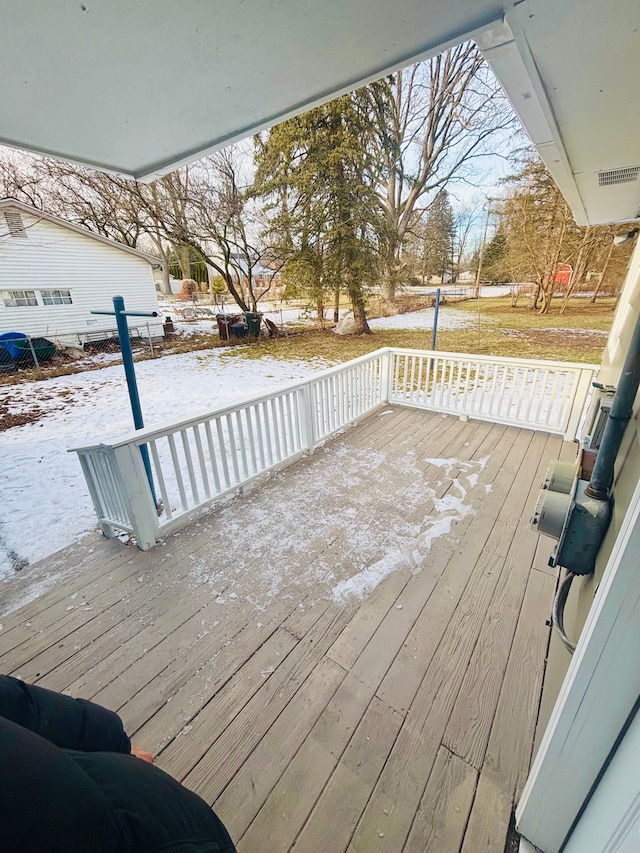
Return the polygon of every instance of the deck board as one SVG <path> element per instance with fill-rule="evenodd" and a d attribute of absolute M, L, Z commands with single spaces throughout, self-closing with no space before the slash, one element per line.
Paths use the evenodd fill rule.
<path fill-rule="evenodd" d="M 29 581 L 49 589 L 0 621 L 0 667 L 42 685 L 99 701 L 119 712 L 138 744 L 155 752 L 158 765 L 201 794 L 227 823 L 241 853 L 297 851 L 502 853 L 514 801 L 519 795 L 530 758 L 549 630 L 546 623 L 557 577 L 542 559 L 552 549 L 529 528 L 529 519 L 549 460 L 576 452 L 555 435 L 390 406 L 368 418 L 291 467 L 277 473 L 143 553 L 95 536 L 55 555 L 6 586 L 0 606 L 9 611 L 29 593 Z M 363 593 L 341 592 L 343 582 L 381 565 L 380 582 Z"/>

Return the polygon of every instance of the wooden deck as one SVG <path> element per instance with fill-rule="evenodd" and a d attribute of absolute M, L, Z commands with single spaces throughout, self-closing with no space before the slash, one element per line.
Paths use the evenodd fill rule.
<path fill-rule="evenodd" d="M 156 753 L 158 765 L 201 794 L 220 814 L 243 853 L 339 853 L 503 852 L 514 800 L 519 796 L 529 765 L 548 640 L 555 575 L 546 565 L 549 541 L 541 548 L 528 523 L 548 461 L 564 452 L 561 439 L 541 433 L 403 408 L 376 414 L 300 462 L 146 552 L 94 537 L 57 555 L 3 589 L 5 611 L 35 579 L 58 580 L 45 594 L 1 620 L 0 669 L 50 688 L 93 699 L 119 712 L 136 743 Z"/>

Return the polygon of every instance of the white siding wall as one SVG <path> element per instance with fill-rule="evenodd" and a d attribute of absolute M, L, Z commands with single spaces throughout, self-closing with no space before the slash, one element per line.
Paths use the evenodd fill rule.
<path fill-rule="evenodd" d="M 70 289 L 73 305 L 63 305 L 7 308 L 0 298 L 0 332 L 17 331 L 50 338 L 71 333 L 84 333 L 99 329 L 115 329 L 115 318 L 91 315 L 91 309 L 112 310 L 112 296 L 123 295 L 127 309 L 150 311 L 158 309 L 152 267 L 147 261 L 52 223 L 22 214 L 26 230 L 26 238 L 8 236 L 4 217 L 0 211 L 0 291 L 28 289 Z M 147 320 L 130 318 L 130 326 L 145 325 Z M 155 320 L 155 329 L 162 328 Z"/>

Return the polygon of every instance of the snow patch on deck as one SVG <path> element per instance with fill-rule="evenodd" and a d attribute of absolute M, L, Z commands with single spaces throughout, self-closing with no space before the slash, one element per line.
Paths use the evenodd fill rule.
<path fill-rule="evenodd" d="M 340 605 L 352 598 L 362 599 L 370 593 L 388 576 L 397 570 L 408 569 L 414 574 L 421 571 L 423 561 L 434 543 L 442 537 L 449 536 L 454 525 L 474 512 L 473 503 L 476 495 L 485 493 L 485 486 L 478 483 L 479 474 L 486 466 L 489 456 L 476 461 L 462 461 L 455 459 L 427 459 L 422 461 L 444 469 L 445 476 L 453 476 L 449 489 L 441 498 L 436 497 L 437 491 L 430 487 L 421 487 L 421 500 L 432 498 L 434 511 L 422 519 L 417 531 L 400 539 L 384 556 L 351 577 L 335 585 L 332 591 L 332 599 Z M 406 464 L 416 477 L 422 478 L 423 472 L 410 462 L 412 454 L 407 454 Z"/>

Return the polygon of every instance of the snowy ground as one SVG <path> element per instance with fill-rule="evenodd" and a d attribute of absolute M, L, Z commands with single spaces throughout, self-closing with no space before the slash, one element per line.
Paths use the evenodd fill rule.
<path fill-rule="evenodd" d="M 220 309 L 208 304 L 202 306 L 213 312 L 211 318 L 200 317 L 193 321 L 185 321 L 181 314 L 181 309 L 191 306 L 191 303 L 171 302 L 164 300 L 159 300 L 159 306 L 164 316 L 170 316 L 181 333 L 188 335 L 208 333 L 219 333 L 214 314 L 221 313 L 233 314 L 240 313 L 240 309 L 233 303 L 225 305 L 224 312 Z M 260 311 L 263 316 L 270 319 L 280 327 L 292 323 L 316 322 L 317 312 L 299 307 L 284 307 L 279 303 L 270 303 L 260 303 Z"/>
<path fill-rule="evenodd" d="M 66 449 L 103 437 L 114 436 L 130 431 L 132 423 L 122 365 L 115 365 L 98 370 L 32 383 L 11 386 L 11 409 L 15 411 L 35 404 L 45 414 L 38 421 L 0 433 L 0 579 L 12 576 L 16 562 L 38 560 L 76 540 L 96 526 L 95 517 L 77 457 Z M 307 376 L 330 365 L 320 358 L 315 362 L 284 362 L 269 358 L 246 360 L 215 351 L 167 356 L 157 360 L 140 362 L 136 367 L 146 425 L 165 422 L 179 414 L 185 417 Z"/>
<path fill-rule="evenodd" d="M 411 312 L 370 320 L 369 324 L 372 329 L 409 329 L 413 330 L 432 329 L 434 320 L 435 312 L 432 307 L 421 311 Z M 450 330 L 463 328 L 474 324 L 475 318 L 467 312 L 447 307 L 440 307 L 438 322 L 438 329 Z"/>
<path fill-rule="evenodd" d="M 370 320 L 369 324 L 372 329 L 432 329 L 435 309 L 430 308 L 421 311 L 417 311 Z M 260 307 L 261 313 L 281 327 L 293 323 L 315 323 L 317 316 L 316 311 L 299 307 L 281 307 L 279 303 L 261 303 Z M 214 317 L 185 322 L 176 308 L 182 308 L 186 303 L 160 301 L 160 307 L 164 314 L 172 317 L 179 332 L 187 336 L 212 332 L 217 334 L 217 325 Z M 443 329 L 458 329 L 471 325 L 474 321 L 468 313 L 443 305 L 440 310 L 438 328 Z M 225 313 L 235 313 L 234 305 L 225 306 Z M 327 309 L 326 318 L 333 319 L 333 310 Z M 216 306 L 207 306 L 216 314 Z M 339 314 L 343 316 L 348 309 L 342 309 Z M 431 292 L 432 288 L 425 288 L 424 293 Z"/>

